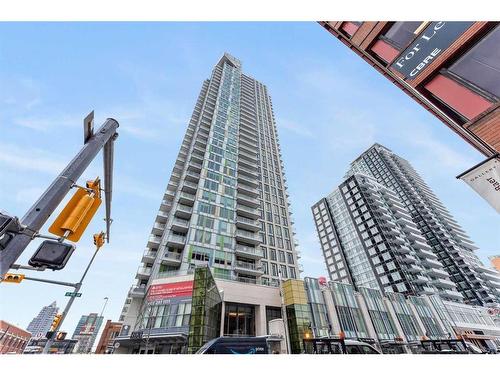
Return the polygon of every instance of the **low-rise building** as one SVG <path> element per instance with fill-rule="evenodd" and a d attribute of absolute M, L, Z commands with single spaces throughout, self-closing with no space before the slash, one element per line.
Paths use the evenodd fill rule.
<path fill-rule="evenodd" d="M 3 320 L 0 320 L 0 354 L 22 354 L 24 349 L 31 337 L 31 333 Z"/>
<path fill-rule="evenodd" d="M 95 352 L 97 354 L 109 354 L 113 352 L 114 348 L 113 346 L 115 337 L 119 334 L 123 323 L 117 322 L 112 322 L 111 320 L 107 320 L 106 324 L 101 335 L 100 339 Z"/>

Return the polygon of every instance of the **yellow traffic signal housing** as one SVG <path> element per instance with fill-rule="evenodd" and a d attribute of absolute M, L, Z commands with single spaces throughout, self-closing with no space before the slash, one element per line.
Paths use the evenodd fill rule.
<path fill-rule="evenodd" d="M 62 314 L 56 314 L 51 325 L 50 330 L 51 331 L 53 332 L 56 331 L 60 323 L 61 317 L 62 319 Z"/>
<path fill-rule="evenodd" d="M 103 246 L 105 241 L 105 237 L 104 232 L 99 232 L 101 233 L 95 234 L 93 235 L 94 243 L 99 250 L 102 246 Z"/>
<path fill-rule="evenodd" d="M 2 281 L 3 282 L 16 283 L 20 283 L 24 280 L 25 276 L 24 274 L 20 274 L 6 273 L 3 278 Z"/>
<path fill-rule="evenodd" d="M 100 198 L 97 194 L 93 196 L 88 193 L 88 191 L 82 188 L 78 188 L 76 192 L 53 223 L 49 228 L 49 232 L 55 235 L 62 237 L 68 230 L 71 234 L 67 237 L 70 241 L 77 242 L 80 238 L 102 202 Z M 96 185 L 100 185 L 98 181 Z"/>
<path fill-rule="evenodd" d="M 92 189 L 94 192 L 96 197 L 101 198 L 101 192 L 100 183 L 100 179 L 98 177 L 94 180 L 91 180 L 86 182 L 86 186 L 88 189 Z"/>

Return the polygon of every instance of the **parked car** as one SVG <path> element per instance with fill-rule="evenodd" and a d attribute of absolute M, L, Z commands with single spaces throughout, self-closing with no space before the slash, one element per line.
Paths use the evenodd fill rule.
<path fill-rule="evenodd" d="M 209 341 L 198 350 L 196 354 L 280 354 L 280 344 L 281 338 L 270 336 L 261 336 L 259 337 L 219 337 Z"/>

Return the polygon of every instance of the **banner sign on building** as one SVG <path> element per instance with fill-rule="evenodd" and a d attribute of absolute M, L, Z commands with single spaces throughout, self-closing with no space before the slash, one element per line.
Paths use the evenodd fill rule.
<path fill-rule="evenodd" d="M 193 287 L 193 280 L 188 280 L 190 281 L 185 281 L 172 283 L 168 283 L 152 285 L 149 289 L 147 296 L 147 302 L 170 300 L 180 298 L 192 297 Z"/>
<path fill-rule="evenodd" d="M 391 68 L 403 74 L 405 79 L 413 79 L 418 76 L 421 72 L 445 50 L 462 34 L 474 23 L 472 22 L 463 22 L 440 21 L 436 22 L 431 22 L 412 44 L 403 51 L 395 60 Z"/>
<path fill-rule="evenodd" d="M 482 197 L 500 214 L 500 155 L 497 154 L 476 166 L 470 170 L 456 177 L 464 181 Z"/>

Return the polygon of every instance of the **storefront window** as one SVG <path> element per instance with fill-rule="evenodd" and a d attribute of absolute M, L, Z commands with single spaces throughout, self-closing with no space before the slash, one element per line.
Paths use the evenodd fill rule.
<path fill-rule="evenodd" d="M 498 26 L 485 37 L 475 46 L 449 68 L 450 72 L 471 83 L 490 94 L 500 98 L 500 26 Z"/>
<path fill-rule="evenodd" d="M 233 304 L 227 303 L 225 307 L 224 332 L 224 335 L 233 336 L 255 336 L 255 314 L 254 307 L 249 305 Z"/>

